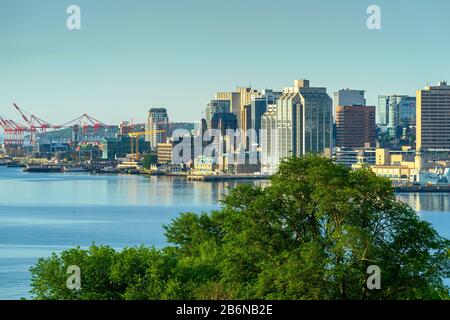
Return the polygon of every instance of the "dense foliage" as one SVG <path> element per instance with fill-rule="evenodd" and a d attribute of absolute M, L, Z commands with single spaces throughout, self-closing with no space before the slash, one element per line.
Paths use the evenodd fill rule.
<path fill-rule="evenodd" d="M 39 299 L 449 299 L 449 289 L 443 285 L 443 279 L 449 277 L 449 241 L 440 237 L 428 223 L 421 220 L 411 208 L 397 200 L 388 180 L 376 177 L 368 168 L 352 171 L 321 157 L 308 156 L 288 160 L 282 164 L 278 174 L 273 177 L 270 186 L 264 188 L 242 185 L 230 191 L 223 201 L 221 210 L 201 215 L 183 213 L 166 228 L 166 236 L 172 246 L 162 249 L 140 247 L 128 248 L 118 252 L 108 247 L 93 246 L 88 250 L 72 249 L 46 259 L 41 259 L 32 270 L 32 295 Z M 68 265 L 78 265 L 81 269 L 81 290 L 77 291 L 66 289 L 67 269 Z M 366 285 L 367 267 L 376 264 L 381 270 L 381 290 L 369 290 Z"/>

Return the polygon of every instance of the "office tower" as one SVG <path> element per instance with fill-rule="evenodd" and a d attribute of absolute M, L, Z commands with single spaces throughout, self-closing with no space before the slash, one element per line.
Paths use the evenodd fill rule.
<path fill-rule="evenodd" d="M 248 108 L 251 104 L 251 101 L 261 96 L 261 93 L 257 90 L 252 89 L 249 87 L 239 87 L 236 91 L 240 92 L 241 102 L 241 109 L 239 117 L 238 115 L 239 121 L 239 128 L 245 133 L 247 129 L 250 125 L 250 119 L 248 119 L 247 112 Z"/>
<path fill-rule="evenodd" d="M 399 95 L 395 94 L 393 95 L 379 95 L 378 102 L 377 123 L 393 137 L 398 137 L 402 128 L 415 125 L 415 106 L 414 97 L 410 97 L 406 95 Z"/>
<path fill-rule="evenodd" d="M 277 100 L 276 108 L 277 134 L 278 138 L 277 149 L 277 154 L 280 160 L 281 159 L 297 155 L 297 113 L 300 107 L 300 97 L 298 93 L 290 92 L 286 92 Z"/>
<path fill-rule="evenodd" d="M 212 100 L 206 104 L 205 114 L 205 118 L 207 125 L 208 129 L 211 128 L 211 124 L 212 118 L 215 113 L 226 112 L 230 112 L 230 101 L 228 100 Z"/>
<path fill-rule="evenodd" d="M 237 116 L 233 113 L 227 112 L 223 112 L 225 113 L 215 113 L 213 116 L 211 124 L 211 128 L 214 129 L 220 130 L 221 133 L 224 137 L 227 133 L 227 130 L 236 130 L 238 127 Z"/>
<path fill-rule="evenodd" d="M 146 131 L 154 131 L 145 135 L 145 141 L 150 143 L 150 148 L 154 151 L 159 143 L 165 143 L 169 134 L 169 119 L 167 114 L 167 110 L 164 108 L 153 108 L 149 110 L 147 123 L 146 124 Z M 156 132 L 160 130 L 162 132 Z"/>
<path fill-rule="evenodd" d="M 320 154 L 331 157 L 332 141 L 332 129 L 333 125 L 332 114 L 332 99 L 327 93 L 326 88 L 314 87 L 309 87 L 309 81 L 296 81 L 294 87 L 298 86 L 300 100 L 299 108 L 296 114 L 296 141 L 297 145 L 296 149 L 297 155 L 305 155 L 309 153 Z"/>
<path fill-rule="evenodd" d="M 272 174 L 276 172 L 279 160 L 278 153 L 278 139 L 277 120 L 277 116 L 276 105 L 268 105 L 266 111 L 263 115 L 261 119 L 261 132 L 260 136 L 261 154 L 261 172 L 265 174 Z"/>
<path fill-rule="evenodd" d="M 238 87 L 235 92 L 217 92 L 215 96 L 215 100 L 226 100 L 230 101 L 230 112 L 236 114 L 238 122 L 238 127 L 242 129 L 245 133 L 247 126 L 246 113 L 245 107 L 251 103 L 251 100 L 257 97 L 260 97 L 261 93 L 257 90 L 252 89 L 248 87 Z"/>
<path fill-rule="evenodd" d="M 257 133 L 255 137 L 251 137 L 253 144 L 258 145 L 260 141 L 260 135 L 262 116 L 266 112 L 268 103 L 267 98 L 256 98 L 252 100 L 251 104 L 248 109 L 249 109 L 248 118 L 249 122 L 248 129 L 251 129 L 253 133 Z"/>
<path fill-rule="evenodd" d="M 409 97 L 405 97 L 400 101 L 399 106 L 399 125 L 402 127 L 416 126 L 416 97 L 411 97 L 407 96 Z"/>
<path fill-rule="evenodd" d="M 351 148 L 358 147 L 364 147 L 367 145 L 374 147 L 375 145 L 375 132 L 376 128 L 375 121 L 375 106 L 359 106 L 354 105 L 350 106 L 336 106 L 336 147 L 347 147 Z"/>
<path fill-rule="evenodd" d="M 339 106 L 348 106 L 359 105 L 364 106 L 366 105 L 365 92 L 364 90 L 342 89 L 341 90 L 334 92 L 333 107 L 333 111 L 335 116 L 336 114 L 336 108 Z"/>
<path fill-rule="evenodd" d="M 266 98 L 268 106 L 269 105 L 274 105 L 278 99 L 282 94 L 282 92 L 275 91 L 271 89 L 265 89 L 261 90 L 261 97 Z"/>
<path fill-rule="evenodd" d="M 295 80 L 293 87 L 284 88 L 283 95 L 277 100 L 277 119 L 278 141 L 278 155 L 280 159 L 296 155 L 298 156 L 310 153 L 316 153 L 331 156 L 332 140 L 332 99 L 327 93 L 325 88 L 310 87 L 309 80 Z"/>
<path fill-rule="evenodd" d="M 450 86 L 444 81 L 438 84 L 438 86 L 428 86 L 423 90 L 418 90 L 416 98 L 416 133 L 417 137 L 416 146 L 417 151 L 429 149 L 450 149 Z"/>

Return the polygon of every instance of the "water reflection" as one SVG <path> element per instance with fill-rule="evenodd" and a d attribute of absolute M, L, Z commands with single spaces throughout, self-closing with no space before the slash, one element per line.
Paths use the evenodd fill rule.
<path fill-rule="evenodd" d="M 404 194 L 398 194 L 398 198 L 409 205 L 418 212 L 423 211 L 431 211 L 450 212 L 450 193 L 406 193 Z"/>

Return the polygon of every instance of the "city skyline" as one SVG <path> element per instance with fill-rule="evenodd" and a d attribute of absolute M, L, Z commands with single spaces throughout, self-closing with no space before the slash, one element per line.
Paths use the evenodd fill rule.
<path fill-rule="evenodd" d="M 367 105 L 377 105 L 377 96 L 383 94 L 415 95 L 416 90 L 449 78 L 449 71 L 445 69 L 448 45 L 440 40 L 450 25 L 445 13 L 450 11 L 450 2 L 435 0 L 432 8 L 426 4 L 407 1 L 348 1 L 339 4 L 327 1 L 308 2 L 287 0 L 275 3 L 267 1 L 229 1 L 225 4 L 216 2 L 198 0 L 175 4 L 156 2 L 136 1 L 132 7 L 124 1 L 76 1 L 81 9 L 82 29 L 70 31 L 66 29 L 67 8 L 73 1 L 41 1 L 34 3 L 21 0 L 0 4 L 0 111 L 0 115 L 14 119 L 19 119 L 11 104 L 16 101 L 20 106 L 52 123 L 64 122 L 86 112 L 110 124 L 133 118 L 136 122 L 144 122 L 149 108 L 165 107 L 173 121 L 198 121 L 207 101 L 212 100 L 216 91 L 232 91 L 237 86 L 251 86 L 258 89 L 270 88 L 279 89 L 289 85 L 292 79 L 310 79 L 316 86 L 325 87 L 330 96 L 337 90 L 347 88 L 366 90 Z M 372 4 L 380 5 L 383 24 L 381 30 L 368 30 L 366 24 L 366 8 Z M 288 42 L 292 45 L 289 50 L 280 50 L 280 44 Z M 415 44 L 427 35 L 427 42 L 422 47 Z M 410 24 L 420 18 L 423 23 Z"/>

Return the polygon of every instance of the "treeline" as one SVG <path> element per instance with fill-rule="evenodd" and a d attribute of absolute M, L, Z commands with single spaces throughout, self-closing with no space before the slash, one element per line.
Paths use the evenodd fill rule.
<path fill-rule="evenodd" d="M 139 247 L 116 251 L 109 247 L 93 246 L 88 250 L 77 248 L 40 260 L 32 269 L 32 296 L 36 299 L 354 299 L 449 299 L 450 293 L 443 281 L 450 276 L 450 242 L 439 235 L 427 222 L 421 221 L 411 208 L 397 200 L 388 180 L 377 177 L 368 169 L 353 171 L 335 164 L 331 160 L 314 156 L 288 159 L 280 167 L 279 173 L 273 177 L 270 186 L 264 188 L 242 185 L 230 191 L 223 201 L 220 210 L 203 214 L 183 213 L 166 228 L 166 237 L 171 245 L 163 249 Z M 74 290 L 67 287 L 67 268 L 72 265 L 79 266 L 81 273 L 81 290 Z M 370 277 L 378 277 L 378 286 L 369 286 Z M 368 270 L 379 270 L 379 274 L 368 274 Z"/>

